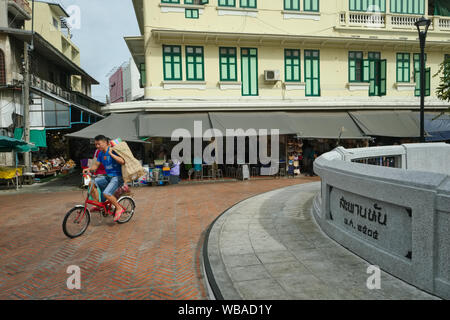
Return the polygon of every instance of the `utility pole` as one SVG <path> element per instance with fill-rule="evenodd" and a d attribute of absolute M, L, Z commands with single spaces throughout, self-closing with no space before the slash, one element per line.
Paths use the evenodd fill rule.
<path fill-rule="evenodd" d="M 25 142 L 30 143 L 30 114 L 29 110 L 30 110 L 29 104 L 30 100 L 30 88 L 29 55 L 29 50 L 28 43 L 24 41 L 24 96 L 23 94 L 24 100 L 24 136 L 23 138 Z M 24 153 L 25 171 L 27 172 L 31 172 L 31 165 L 30 152 Z"/>
<path fill-rule="evenodd" d="M 24 42 L 24 138 L 23 138 L 25 142 L 30 143 L 30 88 L 31 77 L 30 74 L 30 58 L 29 52 L 34 50 L 34 0 L 32 0 L 32 24 L 31 45 L 29 46 L 27 42 Z M 24 153 L 25 172 L 31 172 L 31 153 L 29 152 Z"/>

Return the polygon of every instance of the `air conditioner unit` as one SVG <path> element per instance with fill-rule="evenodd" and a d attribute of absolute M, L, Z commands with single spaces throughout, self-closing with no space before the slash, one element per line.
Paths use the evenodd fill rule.
<path fill-rule="evenodd" d="M 279 81 L 280 79 L 280 71 L 278 70 L 265 70 L 264 73 L 265 77 L 265 81 Z"/>

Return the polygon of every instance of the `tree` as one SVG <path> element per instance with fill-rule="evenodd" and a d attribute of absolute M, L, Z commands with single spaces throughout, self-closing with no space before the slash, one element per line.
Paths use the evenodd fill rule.
<path fill-rule="evenodd" d="M 440 75 L 440 83 L 437 89 L 436 94 L 439 99 L 450 102 L 450 55 L 446 55 L 444 60 L 440 65 L 439 71 L 433 76 L 435 77 Z"/>

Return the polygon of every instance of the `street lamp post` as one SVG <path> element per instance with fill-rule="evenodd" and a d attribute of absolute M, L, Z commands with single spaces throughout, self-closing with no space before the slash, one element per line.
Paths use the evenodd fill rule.
<path fill-rule="evenodd" d="M 422 17 L 417 21 L 415 22 L 415 26 L 416 26 L 419 34 L 420 46 L 421 53 L 420 54 L 420 140 L 422 143 L 425 142 L 424 123 L 424 115 L 425 93 L 425 46 L 426 38 L 429 27 L 431 23 L 431 20 L 424 17 Z"/>

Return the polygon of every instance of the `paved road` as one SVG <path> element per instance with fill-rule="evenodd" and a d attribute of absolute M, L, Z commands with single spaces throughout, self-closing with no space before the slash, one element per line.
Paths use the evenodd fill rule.
<path fill-rule="evenodd" d="M 380 290 L 369 290 L 367 284 L 369 263 L 355 255 L 325 235 L 316 224 L 311 212 L 313 199 L 320 191 L 320 183 L 312 183 L 291 186 L 259 195 L 235 205 L 219 218 L 212 228 L 208 243 L 208 254 L 215 279 L 221 293 L 225 299 L 266 300 L 336 299 L 359 300 L 437 299 L 436 298 L 382 271 Z"/>
<path fill-rule="evenodd" d="M 83 201 L 81 191 L 73 191 L 19 194 L 0 193 L 1 208 L 0 243 L 0 299 L 205 299 L 206 295 L 199 265 L 199 256 L 205 229 L 220 213 L 239 201 L 257 194 L 290 185 L 319 180 L 315 178 L 298 178 L 254 181 L 139 188 L 133 190 L 137 205 L 137 213 L 127 225 L 117 225 L 109 219 L 102 222 L 93 220 L 85 235 L 73 240 L 66 238 L 61 229 L 61 223 L 66 210 Z M 81 269 L 81 290 L 66 289 L 67 269 L 69 265 L 78 265 Z"/>

